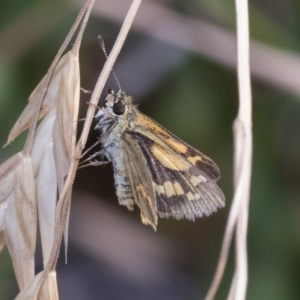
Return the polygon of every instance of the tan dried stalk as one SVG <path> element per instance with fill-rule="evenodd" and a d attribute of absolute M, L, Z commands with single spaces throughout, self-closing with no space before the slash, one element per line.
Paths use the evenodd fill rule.
<path fill-rule="evenodd" d="M 210 300 L 214 299 L 223 275 L 228 257 L 230 245 L 235 231 L 236 235 L 236 266 L 228 298 L 230 300 L 243 300 L 246 296 L 247 280 L 248 276 L 247 253 L 247 227 L 249 211 L 248 209 L 250 196 L 251 168 L 252 162 L 252 113 L 250 72 L 249 63 L 249 34 L 248 5 L 247 0 L 236 0 L 237 30 L 238 66 L 239 109 L 237 117 L 234 123 L 234 144 L 235 148 L 234 157 L 234 183 L 235 189 L 234 196 L 225 232 L 220 256 L 216 272 L 211 286 L 205 299 Z"/>
<path fill-rule="evenodd" d="M 56 209 L 54 241 L 47 265 L 43 271 L 37 275 L 31 285 L 26 288 L 22 293 L 20 293 L 17 299 L 35 299 L 39 296 L 44 297 L 40 294 L 45 292 L 45 284 L 50 287 L 51 274 L 53 276 L 56 266 L 59 249 L 61 244 L 62 236 L 65 230 L 70 206 L 71 196 L 71 190 L 77 169 L 80 156 L 85 145 L 90 127 L 94 114 L 95 108 L 105 83 L 111 71 L 112 67 L 125 40 L 141 1 L 139 0 L 135 0 L 132 4 L 120 32 L 116 42 L 108 58 L 101 74 L 98 80 L 91 98 L 91 104 L 88 110 L 87 115 L 82 134 L 77 145 L 75 153 L 71 160 L 69 172 L 59 198 Z M 54 296 L 58 299 L 58 295 Z M 46 292 L 49 293 L 47 289 Z"/>
<path fill-rule="evenodd" d="M 85 145 L 98 100 L 115 61 L 119 53 L 131 26 L 133 20 L 141 1 L 139 0 L 134 0 L 121 29 L 119 35 L 100 75 L 92 95 L 85 122 L 84 127 L 76 148 L 75 155 L 71 163 L 70 170 L 60 197 L 57 208 L 56 224 L 60 224 L 57 228 L 56 234 L 57 244 L 53 247 L 51 255 L 52 255 L 52 262 L 50 265 L 50 269 L 56 266 L 57 252 L 59 250 L 60 240 L 62 233 L 63 226 L 66 220 L 67 208 L 69 204 L 68 194 L 74 180 L 80 157 Z"/>
<path fill-rule="evenodd" d="M 17 299 L 33 299 L 32 291 L 29 287 L 34 280 L 34 256 L 36 240 L 37 218 L 39 213 L 39 219 L 44 265 L 49 259 L 51 250 L 54 239 L 55 213 L 57 197 L 57 186 L 61 191 L 71 160 L 74 156 L 76 137 L 76 122 L 78 114 L 80 85 L 79 78 L 79 62 L 78 53 L 82 34 L 85 24 L 82 25 L 81 30 L 72 50 L 62 56 L 82 18 L 86 14 L 90 0 L 85 4 L 54 60 L 47 74 L 29 97 L 29 103 L 13 127 L 9 135 L 7 144 L 13 140 L 23 131 L 29 127 L 29 133 L 23 150 L 3 163 L 0 167 L 0 250 L 6 244 L 11 255 L 20 293 Z M 40 295 L 44 299 L 58 299 L 56 276 L 55 271 L 48 275 Z M 44 118 L 36 132 L 36 125 L 37 119 Z"/>

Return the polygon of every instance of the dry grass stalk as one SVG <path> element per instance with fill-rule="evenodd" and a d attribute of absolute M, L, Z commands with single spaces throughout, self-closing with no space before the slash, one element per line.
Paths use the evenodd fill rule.
<path fill-rule="evenodd" d="M 97 82 L 90 100 L 91 105 L 89 107 L 83 129 L 82 133 L 76 147 L 75 155 L 72 160 L 69 172 L 63 189 L 59 198 L 56 211 L 55 234 L 55 238 L 48 263 L 44 271 L 39 274 L 40 278 L 38 282 L 35 280 L 32 286 L 32 290 L 38 291 L 41 285 L 47 278 L 48 274 L 55 270 L 57 261 L 59 248 L 61 243 L 62 234 L 63 234 L 67 219 L 67 217 L 70 205 L 71 189 L 79 162 L 78 157 L 80 157 L 85 145 L 98 100 L 115 61 L 122 47 L 131 26 L 140 4 L 142 0 L 134 0 L 129 10 L 113 48 L 106 62 Z M 29 293 L 26 290 L 25 293 Z"/>
<path fill-rule="evenodd" d="M 129 10 L 114 46 L 109 56 L 99 77 L 90 100 L 90 105 L 88 109 L 82 133 L 76 147 L 75 155 L 71 163 L 70 169 L 62 192 L 57 205 L 56 216 L 56 240 L 53 246 L 51 256 L 51 262 L 48 263 L 47 268 L 45 272 L 55 269 L 57 257 L 61 240 L 62 231 L 65 226 L 66 218 L 70 201 L 70 190 L 72 186 L 79 161 L 77 157 L 80 157 L 85 145 L 94 114 L 97 102 L 101 94 L 106 81 L 110 73 L 114 63 L 122 47 L 138 9 L 141 1 L 139 0 L 134 0 Z"/>
<path fill-rule="evenodd" d="M 83 132 L 75 150 L 76 134 L 80 84 L 79 80 L 79 63 L 78 54 L 83 32 L 95 0 L 87 0 L 70 32 L 54 60 L 48 72 L 31 95 L 29 103 L 10 132 L 7 144 L 13 140 L 23 131 L 29 127 L 29 134 L 23 151 L 17 154 L 0 166 L 0 250 L 7 244 L 12 258 L 20 292 L 16 299 L 58 299 L 56 276 L 55 268 L 63 234 L 67 243 L 67 235 L 68 219 L 71 197 L 71 190 L 78 164 L 78 160 L 85 145 L 97 102 L 114 63 L 129 31 L 134 18 L 140 4 L 140 0 L 135 0 L 132 4 L 117 40 L 100 76 L 91 99 L 92 104 L 88 110 Z M 35 276 L 34 271 L 34 257 L 37 223 L 38 214 L 42 243 L 44 270 Z M 61 56 L 83 17 L 82 24 L 72 50 Z M 36 120 L 44 117 L 36 132 Z M 57 201 L 57 187 L 59 194 L 59 200 Z"/>
<path fill-rule="evenodd" d="M 249 59 L 249 36 L 248 5 L 247 0 L 236 0 L 237 24 L 238 68 L 239 100 L 239 111 L 234 123 L 234 143 L 235 148 L 234 159 L 234 180 L 235 192 L 225 232 L 220 256 L 216 272 L 211 286 L 205 299 L 208 300 L 214 299 L 223 275 L 228 257 L 229 250 L 235 228 L 236 230 L 236 263 L 235 270 L 229 294 L 227 299 L 234 300 L 243 300 L 246 296 L 247 280 L 248 276 L 247 253 L 247 227 L 249 210 L 248 210 L 250 195 L 251 169 L 252 159 L 252 118 L 251 89 Z"/>
<path fill-rule="evenodd" d="M 92 1 L 87 1 L 65 41 L 60 49 L 46 75 L 30 96 L 30 101 L 10 132 L 7 144 L 16 138 L 21 132 L 29 127 L 29 133 L 23 150 L 5 162 L 0 167 L 0 216 L 1 248 L 6 244 L 11 255 L 16 276 L 20 291 L 17 299 L 33 299 L 35 292 L 31 287 L 32 283 L 39 282 L 40 276 L 35 278 L 34 269 L 34 256 L 36 240 L 37 220 L 38 214 L 41 236 L 44 266 L 49 259 L 54 240 L 55 224 L 55 215 L 57 196 L 57 188 L 62 189 L 71 161 L 74 156 L 76 137 L 76 122 L 78 113 L 80 84 L 79 79 L 79 61 L 78 54 L 82 33 L 75 43 L 73 48 L 63 56 L 62 55 L 86 11 L 88 4 Z M 44 299 L 58 299 L 56 276 L 55 271 L 48 275 L 39 296 Z M 36 132 L 36 121 L 44 116 L 44 118 Z"/>

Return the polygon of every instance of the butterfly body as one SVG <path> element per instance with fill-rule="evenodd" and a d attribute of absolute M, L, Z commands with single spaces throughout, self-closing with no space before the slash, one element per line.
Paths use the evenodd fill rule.
<path fill-rule="evenodd" d="M 122 91 L 116 93 L 109 91 L 103 108 L 99 109 L 95 117 L 99 121 L 95 128 L 101 130 L 101 137 L 103 149 L 101 151 L 113 166 L 116 193 L 120 204 L 132 210 L 135 204 L 140 208 L 142 221 L 156 229 L 158 217 L 173 217 L 177 219 L 185 218 L 193 220 L 197 217 L 210 214 L 225 205 L 224 195 L 215 182 L 220 176 L 219 168 L 211 159 L 179 139 L 156 122 L 139 111 L 132 103 L 132 99 Z"/>

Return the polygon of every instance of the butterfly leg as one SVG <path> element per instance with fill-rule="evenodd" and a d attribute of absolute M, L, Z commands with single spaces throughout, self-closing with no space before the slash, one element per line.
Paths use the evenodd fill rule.
<path fill-rule="evenodd" d="M 96 152 L 92 155 L 91 155 L 86 159 L 84 161 L 80 162 L 79 168 L 81 168 L 89 166 L 97 166 L 104 165 L 110 163 L 110 161 L 106 161 L 92 160 L 99 156 L 102 158 L 104 155 L 104 149 L 99 150 L 101 151 Z"/>

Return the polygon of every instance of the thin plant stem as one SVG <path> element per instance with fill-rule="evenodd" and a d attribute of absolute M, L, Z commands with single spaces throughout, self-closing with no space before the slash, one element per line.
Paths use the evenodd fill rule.
<path fill-rule="evenodd" d="M 233 279 L 234 291 L 233 299 L 244 300 L 246 296 L 248 277 L 247 233 L 248 227 L 249 206 L 251 177 L 253 140 L 252 137 L 252 110 L 251 87 L 249 48 L 249 27 L 248 4 L 248 0 L 236 0 L 237 32 L 238 66 L 239 107 L 238 115 L 236 120 L 235 133 L 235 143 L 238 149 L 235 160 L 236 161 L 235 176 L 235 186 L 242 184 L 244 193 L 241 198 L 240 212 L 237 219 L 236 244 L 236 260 L 235 273 L 236 283 Z"/>
<path fill-rule="evenodd" d="M 246 296 L 248 274 L 247 251 L 247 229 L 249 210 L 250 189 L 252 157 L 252 112 L 251 89 L 249 58 L 249 34 L 248 5 L 247 0 L 236 0 L 237 33 L 238 65 L 239 112 L 234 122 L 234 144 L 235 148 L 234 157 L 234 182 L 235 192 L 226 227 L 218 265 L 211 286 L 205 299 L 210 300 L 214 299 L 223 276 L 228 258 L 229 250 L 235 228 L 236 230 L 236 266 L 228 298 L 228 300 L 243 300 Z"/>

